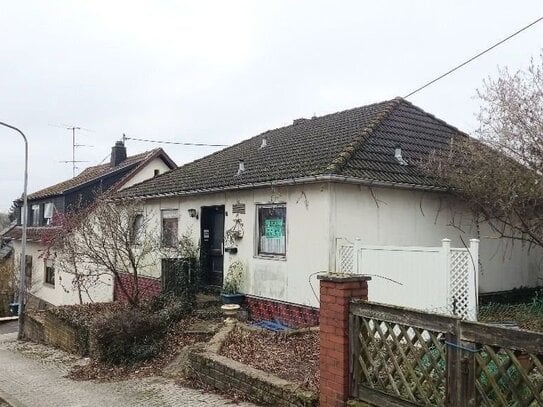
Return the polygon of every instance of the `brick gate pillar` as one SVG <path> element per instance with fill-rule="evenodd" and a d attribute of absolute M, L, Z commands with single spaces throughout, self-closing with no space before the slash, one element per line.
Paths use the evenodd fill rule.
<path fill-rule="evenodd" d="M 347 274 L 333 274 L 319 275 L 320 286 L 320 407 L 344 406 L 349 396 L 349 303 L 352 298 L 361 298 L 367 301 L 368 295 L 368 288 L 367 283 L 372 277 Z"/>

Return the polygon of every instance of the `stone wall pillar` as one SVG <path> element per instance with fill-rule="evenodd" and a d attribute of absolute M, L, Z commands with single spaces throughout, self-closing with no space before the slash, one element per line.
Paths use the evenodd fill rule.
<path fill-rule="evenodd" d="M 368 299 L 368 288 L 367 283 L 371 278 L 367 276 L 332 274 L 318 276 L 320 283 L 320 406 L 330 407 L 335 406 L 344 406 L 349 396 L 349 305 L 352 298 Z"/>

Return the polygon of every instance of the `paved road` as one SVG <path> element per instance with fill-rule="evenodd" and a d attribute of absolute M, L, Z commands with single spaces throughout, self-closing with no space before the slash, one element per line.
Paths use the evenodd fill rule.
<path fill-rule="evenodd" d="M 4 322 L 0 323 L 0 334 L 3 334 L 17 332 L 18 328 L 18 321 L 13 321 L 9 322 Z"/>
<path fill-rule="evenodd" d="M 29 343 L 19 343 L 15 340 L 16 334 L 0 334 L 0 407 L 2 397 L 14 407 L 128 407 L 142 406 L 146 407 L 195 406 L 231 406 L 232 402 L 220 396 L 176 385 L 172 380 L 160 377 L 148 378 L 106 383 L 72 381 L 65 376 L 70 366 L 79 361 L 73 356 L 41 345 Z M 248 407 L 253 404 L 243 403 L 236 405 Z"/>

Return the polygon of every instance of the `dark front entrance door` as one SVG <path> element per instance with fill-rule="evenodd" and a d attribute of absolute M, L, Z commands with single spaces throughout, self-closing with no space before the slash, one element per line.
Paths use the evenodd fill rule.
<path fill-rule="evenodd" d="M 224 242 L 224 223 L 225 211 L 224 206 L 211 206 L 209 207 L 202 207 L 201 212 L 201 249 L 202 257 L 201 261 L 205 278 L 205 284 L 212 285 L 222 286 L 223 280 L 223 264 Z"/>

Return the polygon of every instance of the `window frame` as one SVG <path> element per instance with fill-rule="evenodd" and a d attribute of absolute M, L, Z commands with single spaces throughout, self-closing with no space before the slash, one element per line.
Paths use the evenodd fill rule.
<path fill-rule="evenodd" d="M 179 241 L 179 210 L 176 208 L 165 208 L 161 210 L 160 234 L 161 246 L 165 248 L 175 248 Z M 164 223 L 166 219 L 176 219 L 176 228 L 175 235 L 172 242 L 165 242 Z M 163 216 L 168 212 L 175 212 L 176 216 Z"/>
<path fill-rule="evenodd" d="M 49 259 L 44 259 L 44 284 L 46 284 L 53 287 L 55 286 L 56 278 L 56 272 L 53 261 Z"/>
<path fill-rule="evenodd" d="M 43 205 L 43 214 L 44 224 L 47 225 L 51 225 L 55 210 L 55 206 L 53 202 L 48 202 Z M 49 217 L 45 216 L 47 215 L 51 215 Z"/>
<path fill-rule="evenodd" d="M 287 202 L 264 202 L 255 204 L 255 231 L 254 248 L 255 252 L 254 257 L 263 259 L 282 260 L 286 260 L 287 256 L 288 240 L 287 209 Z M 280 208 L 284 209 L 284 216 L 283 220 L 284 226 L 284 253 L 276 253 L 260 252 L 260 244 L 261 234 L 260 225 L 260 208 L 264 209 L 268 208 Z"/>
<path fill-rule="evenodd" d="M 143 228 L 144 222 L 144 216 L 143 212 L 137 212 L 133 217 L 131 221 L 130 228 L 130 243 L 133 245 L 137 245 L 141 243 L 140 238 L 141 240 L 141 233 Z M 140 222 L 138 226 L 136 223 L 138 219 L 141 219 L 141 224 Z"/>
<path fill-rule="evenodd" d="M 30 207 L 30 214 L 31 212 L 30 221 L 30 226 L 35 227 L 40 226 L 40 213 L 41 211 L 40 204 L 31 204 Z"/>

